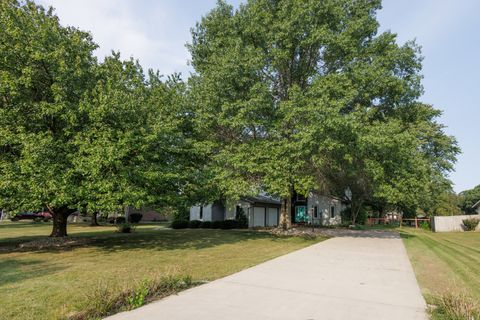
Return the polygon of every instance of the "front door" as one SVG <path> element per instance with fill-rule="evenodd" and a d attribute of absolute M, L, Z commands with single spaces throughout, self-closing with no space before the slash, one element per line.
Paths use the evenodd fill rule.
<path fill-rule="evenodd" d="M 305 206 L 295 206 L 295 222 L 298 223 L 306 223 L 309 221 L 309 217 L 307 211 L 307 207 Z"/>

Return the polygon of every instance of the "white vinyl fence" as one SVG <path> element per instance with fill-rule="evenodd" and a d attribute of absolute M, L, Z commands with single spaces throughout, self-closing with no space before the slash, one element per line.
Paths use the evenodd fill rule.
<path fill-rule="evenodd" d="M 468 219 L 475 218 L 480 219 L 480 215 L 459 215 L 455 216 L 436 216 L 431 218 L 431 225 L 432 231 L 437 232 L 454 232 L 465 231 L 464 229 L 463 220 Z M 476 231 L 480 231 L 480 224 L 476 227 Z"/>

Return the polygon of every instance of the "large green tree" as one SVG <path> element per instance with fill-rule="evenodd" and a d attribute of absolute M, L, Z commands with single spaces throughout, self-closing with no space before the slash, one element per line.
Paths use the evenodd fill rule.
<path fill-rule="evenodd" d="M 53 217 L 53 228 L 51 236 L 67 236 L 66 223 L 67 216 L 79 208 L 93 212 L 121 210 L 124 206 L 165 205 L 186 199 L 195 182 L 197 159 L 191 128 L 191 113 L 185 100 L 185 86 L 176 75 L 163 82 L 157 73 L 152 72 L 146 77 L 138 64 L 132 61 L 121 61 L 117 53 L 99 65 L 91 53 L 96 47 L 89 35 L 74 28 L 61 26 L 56 15 L 29 1 L 6 0 L 0 2 L 0 106 L 0 207 L 12 210 L 36 210 L 47 207 Z"/>
<path fill-rule="evenodd" d="M 326 192 L 343 197 L 347 186 L 352 190 L 352 205 L 357 212 L 366 199 L 406 205 L 418 204 L 420 195 L 438 176 L 442 177 L 450 170 L 457 151 L 455 141 L 443 133 L 442 127 L 435 122 L 438 111 L 417 101 L 422 92 L 420 69 L 421 61 L 418 47 L 411 41 L 399 47 L 395 35 L 389 32 L 379 33 L 376 12 L 381 6 L 380 1 L 365 0 L 323 1 L 277 0 L 249 0 L 236 10 L 222 1 L 192 29 L 193 39 L 190 48 L 195 75 L 191 79 L 197 122 L 204 139 L 210 142 L 206 151 L 212 160 L 212 170 L 223 193 L 230 197 L 265 191 L 282 197 L 281 224 L 288 227 L 290 223 L 289 210 L 294 191 L 306 194 L 310 191 Z"/>
<path fill-rule="evenodd" d="M 91 52 L 96 48 L 89 34 L 73 28 L 62 27 L 51 9 L 47 11 L 31 2 L 18 2 L 14 0 L 0 1 L 0 84 L 0 195 L 1 207 L 11 209 L 38 210 L 45 207 L 52 213 L 55 227 L 51 235 L 61 235 L 65 233 L 61 226 L 65 224 L 66 217 L 75 210 L 76 198 L 76 186 L 81 177 L 73 165 L 76 148 L 73 142 L 75 133 L 82 129 L 83 118 L 79 108 L 79 104 L 85 92 L 93 86 L 96 61 Z"/>

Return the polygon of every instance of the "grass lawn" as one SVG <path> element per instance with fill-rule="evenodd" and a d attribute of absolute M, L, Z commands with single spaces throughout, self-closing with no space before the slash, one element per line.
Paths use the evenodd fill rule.
<path fill-rule="evenodd" d="M 112 226 L 92 227 L 84 225 L 69 225 L 68 230 L 70 237 L 88 237 L 91 241 L 85 245 L 68 249 L 57 249 L 22 251 L 13 250 L 12 246 L 47 235 L 51 230 L 51 223 L 15 223 L 5 222 L 0 224 L 0 294 L 1 300 L 0 319 L 56 319 L 64 317 L 86 301 L 89 295 L 100 287 L 119 288 L 131 287 L 144 279 L 161 275 L 189 275 L 195 280 L 213 280 L 273 258 L 310 245 L 323 239 L 309 240 L 301 238 L 278 237 L 262 232 L 235 230 L 186 229 L 182 230 L 171 230 L 162 225 L 140 225 L 134 234 L 115 233 Z"/>
<path fill-rule="evenodd" d="M 405 228 L 399 229 L 423 293 L 426 299 L 428 304 L 435 304 L 437 298 L 449 293 L 464 293 L 471 297 L 473 300 L 480 301 L 480 233 L 476 232 L 436 233 L 419 229 Z"/>

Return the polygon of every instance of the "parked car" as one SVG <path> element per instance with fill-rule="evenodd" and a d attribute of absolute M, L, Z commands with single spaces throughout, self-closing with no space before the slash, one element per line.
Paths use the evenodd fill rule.
<path fill-rule="evenodd" d="M 40 211 L 38 212 L 22 212 L 18 213 L 11 218 L 11 221 L 28 220 L 40 221 L 44 221 L 46 222 L 53 218 L 52 217 L 52 216 L 49 212 L 45 211 Z"/>

